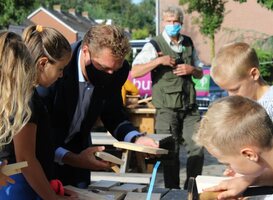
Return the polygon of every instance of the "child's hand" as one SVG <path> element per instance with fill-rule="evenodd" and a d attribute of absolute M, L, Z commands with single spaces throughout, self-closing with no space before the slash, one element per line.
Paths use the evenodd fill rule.
<path fill-rule="evenodd" d="M 235 177 L 236 176 L 236 172 L 230 167 L 227 167 L 223 173 L 224 176 Z"/>
<path fill-rule="evenodd" d="M 0 162 L 0 188 L 7 185 L 9 183 L 10 183 L 14 184 L 15 182 L 13 179 L 5 175 L 1 172 L 1 168 L 7 164 L 7 161 L 4 161 Z"/>
<path fill-rule="evenodd" d="M 240 197 L 242 193 L 246 190 L 248 186 L 252 184 L 253 180 L 253 177 L 241 176 L 239 177 L 237 177 L 230 179 L 222 181 L 219 185 L 208 188 L 207 188 L 203 191 L 210 191 L 217 192 L 221 192 L 218 196 L 217 200 L 230 199 L 236 199 Z"/>

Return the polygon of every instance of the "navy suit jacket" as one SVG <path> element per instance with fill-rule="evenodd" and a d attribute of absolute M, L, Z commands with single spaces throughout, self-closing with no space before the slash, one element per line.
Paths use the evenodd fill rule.
<path fill-rule="evenodd" d="M 81 42 L 78 42 L 72 45 L 73 54 L 71 60 L 67 66 L 65 67 L 63 77 L 58 80 L 50 89 L 48 95 L 44 98 L 52 115 L 51 117 L 56 139 L 57 147 L 63 147 L 75 153 L 79 153 L 86 148 L 90 146 L 90 132 L 92 127 L 98 118 L 100 117 L 106 129 L 118 140 L 123 141 L 127 133 L 136 129 L 128 120 L 122 103 L 121 92 L 121 88 L 128 76 L 130 68 L 129 63 L 125 60 L 121 69 L 114 73 L 114 78 L 113 82 L 107 85 L 95 87 L 91 98 L 89 107 L 85 118 L 82 122 L 80 130 L 72 139 L 71 141 L 66 144 L 64 142 L 69 132 L 70 125 L 72 121 L 77 104 L 79 92 L 78 67 L 78 57 L 81 46 Z M 90 179 L 90 170 L 85 170 L 64 165 L 57 165 L 57 170 L 58 178 L 62 180 L 64 184 L 79 185 L 77 184 L 83 181 L 89 183 Z"/>

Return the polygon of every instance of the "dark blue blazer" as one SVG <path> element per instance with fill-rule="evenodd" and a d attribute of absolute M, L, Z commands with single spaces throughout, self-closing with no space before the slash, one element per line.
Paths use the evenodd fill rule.
<path fill-rule="evenodd" d="M 71 60 L 67 66 L 65 67 L 63 77 L 58 80 L 50 89 L 47 95 L 44 99 L 48 106 L 50 112 L 56 139 L 57 147 L 63 147 L 75 153 L 79 153 L 90 145 L 90 131 L 97 119 L 100 117 L 106 129 L 116 138 L 122 142 L 127 133 L 136 129 L 130 122 L 122 123 L 125 125 L 119 126 L 121 123 L 127 121 L 127 116 L 122 103 L 121 92 L 121 88 L 128 76 L 130 68 L 129 62 L 125 61 L 122 68 L 118 71 L 114 73 L 113 81 L 109 84 L 95 87 L 90 100 L 90 104 L 86 116 L 81 125 L 80 132 L 78 132 L 72 140 L 66 144 L 64 142 L 69 132 L 70 125 L 72 121 L 77 104 L 79 91 L 78 70 L 78 57 L 81 46 L 81 42 L 78 42 L 72 45 L 73 54 Z M 83 181 L 88 184 L 90 180 L 90 170 L 77 169 L 66 165 L 57 165 L 57 173 L 62 181 L 66 184 L 76 185 Z M 113 133 L 117 129 L 116 134 Z"/>

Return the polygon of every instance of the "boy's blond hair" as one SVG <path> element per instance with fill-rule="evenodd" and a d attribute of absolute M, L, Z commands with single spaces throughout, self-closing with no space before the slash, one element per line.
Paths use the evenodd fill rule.
<path fill-rule="evenodd" d="M 259 69 L 259 61 L 256 53 L 254 49 L 250 47 L 247 43 L 239 42 L 235 43 L 227 44 L 220 49 L 216 55 L 212 64 L 211 71 L 211 75 L 213 79 L 217 82 L 224 78 L 225 77 L 227 81 L 228 80 L 241 80 L 245 78 L 250 70 L 250 69 L 254 67 Z"/>
<path fill-rule="evenodd" d="M 214 102 L 209 108 L 202 120 L 198 131 L 195 137 L 197 143 L 207 148 L 216 150 L 229 155 L 238 153 L 242 147 L 253 146 L 266 150 L 272 148 L 273 124 L 265 109 L 255 101 L 241 96 L 228 96 Z"/>

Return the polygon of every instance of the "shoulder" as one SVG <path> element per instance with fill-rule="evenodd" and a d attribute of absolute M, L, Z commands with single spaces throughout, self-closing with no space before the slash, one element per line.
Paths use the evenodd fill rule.
<path fill-rule="evenodd" d="M 189 36 L 182 34 L 183 39 L 182 44 L 185 46 L 193 46 L 193 42 L 191 38 Z"/>
<path fill-rule="evenodd" d="M 31 117 L 29 121 L 29 123 L 33 123 L 37 124 L 38 122 L 39 115 L 41 114 L 42 106 L 43 108 L 43 103 L 41 98 L 38 93 L 36 89 L 33 92 L 33 94 L 30 100 L 29 104 L 31 111 L 32 112 Z"/>
<path fill-rule="evenodd" d="M 81 40 L 79 41 L 78 41 L 72 44 L 71 47 L 74 54 L 74 51 L 77 51 L 81 46 L 82 42 Z"/>

